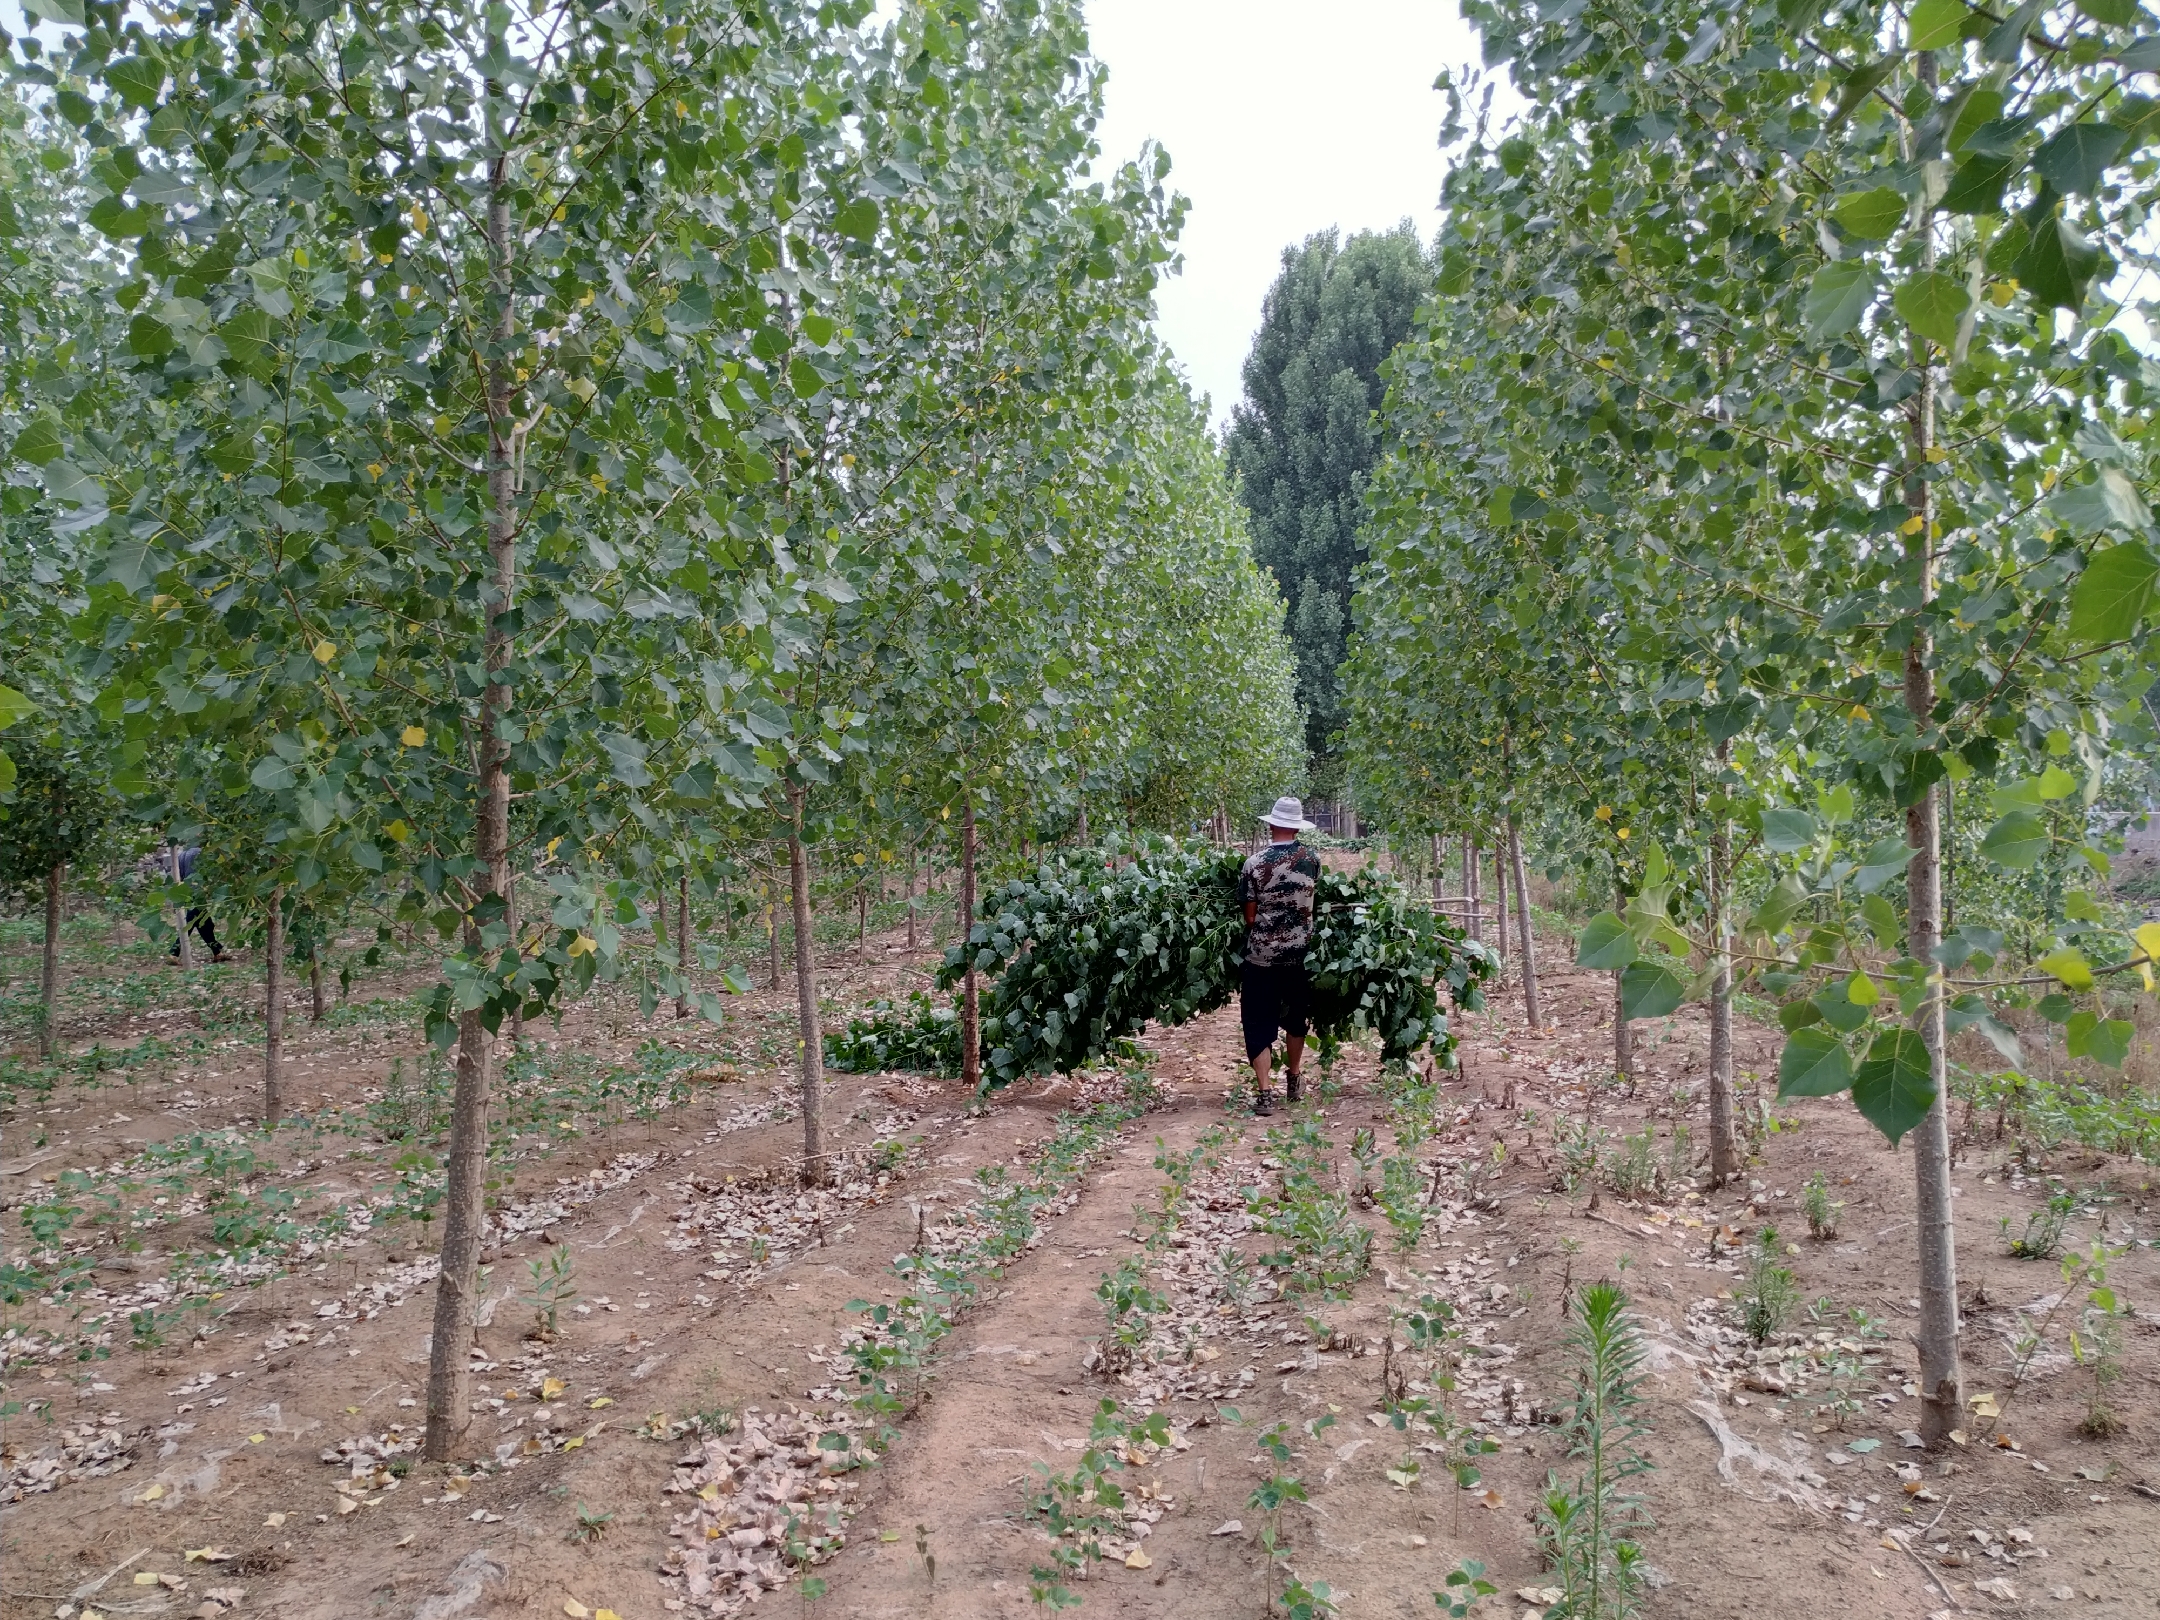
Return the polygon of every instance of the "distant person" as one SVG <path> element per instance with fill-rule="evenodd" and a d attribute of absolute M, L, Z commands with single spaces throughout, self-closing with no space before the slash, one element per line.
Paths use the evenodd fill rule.
<path fill-rule="evenodd" d="M 1244 861 L 1238 884 L 1246 928 L 1241 996 L 1241 1018 L 1247 1054 L 1254 1070 L 1255 1114 L 1272 1115 L 1275 1106 L 1268 1085 L 1277 1030 L 1285 1035 L 1285 1087 L 1290 1103 L 1301 1101 L 1301 1062 L 1308 1025 L 1308 982 L 1305 958 L 1310 937 L 1320 864 L 1317 853 L 1297 840 L 1297 833 L 1313 828 L 1297 798 L 1284 795 L 1261 820 L 1271 829 L 1271 846 Z"/>
<path fill-rule="evenodd" d="M 213 921 L 206 909 L 192 906 L 187 909 L 184 928 L 197 934 L 210 950 L 212 963 L 222 963 L 230 959 L 217 938 Z M 176 865 L 171 850 L 163 858 L 165 875 L 172 876 L 176 871 L 178 880 L 184 882 L 191 878 L 201 854 L 200 846 L 188 846 L 178 849 Z M 170 959 L 177 960 L 180 954 L 180 941 L 177 937 L 168 953 Z"/>

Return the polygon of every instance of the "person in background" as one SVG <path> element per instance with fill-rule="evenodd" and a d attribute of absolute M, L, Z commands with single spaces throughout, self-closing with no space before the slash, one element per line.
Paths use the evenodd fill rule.
<path fill-rule="evenodd" d="M 211 951 L 213 963 L 222 963 L 230 959 L 216 936 L 214 921 L 205 909 L 191 906 L 187 910 L 184 926 L 198 935 Z M 183 846 L 175 852 L 169 849 L 162 858 L 166 874 L 184 882 L 191 878 L 201 853 L 200 846 Z M 177 961 L 180 953 L 180 941 L 176 938 L 168 956 Z"/>
<path fill-rule="evenodd" d="M 1297 797 L 1283 796 L 1261 820 L 1271 829 L 1271 846 L 1246 860 L 1240 872 L 1239 891 L 1246 927 L 1240 1002 L 1245 1045 L 1254 1073 L 1254 1113 L 1267 1116 L 1275 1110 L 1269 1083 L 1277 1029 L 1285 1036 L 1285 1089 L 1290 1103 L 1301 1101 L 1301 1062 L 1308 1025 L 1308 985 L 1305 957 L 1310 937 L 1320 864 L 1317 853 L 1297 840 L 1298 833 L 1312 828 Z"/>

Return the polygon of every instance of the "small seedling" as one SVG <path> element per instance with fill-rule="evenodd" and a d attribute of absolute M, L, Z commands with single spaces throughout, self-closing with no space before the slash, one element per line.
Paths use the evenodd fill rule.
<path fill-rule="evenodd" d="M 2022 1235 L 2010 1239 L 2010 1218 L 2004 1216 L 1999 1223 L 2012 1258 L 2046 1261 L 2057 1254 L 2068 1218 L 2075 1207 L 2075 1199 L 2066 1193 L 2048 1199 L 2047 1204 L 2027 1217 Z"/>
<path fill-rule="evenodd" d="M 1746 1285 L 1737 1300 L 1744 1328 L 1755 1345 L 1763 1345 L 1781 1329 L 1798 1302 L 1799 1292 L 1792 1273 L 1777 1262 L 1779 1242 L 1775 1227 L 1766 1225 L 1757 1238 Z"/>
<path fill-rule="evenodd" d="M 614 1516 L 613 1512 L 594 1512 L 581 1501 L 576 1506 L 574 1522 L 569 1532 L 569 1540 L 578 1545 L 594 1545 L 603 1540 L 611 1526 Z"/>
<path fill-rule="evenodd" d="M 1818 1241 L 1827 1241 L 1838 1237 L 1839 1220 L 1844 1204 L 1831 1198 L 1825 1174 L 1818 1170 L 1809 1177 L 1803 1188 L 1803 1205 L 1812 1238 Z"/>
<path fill-rule="evenodd" d="M 930 1533 L 927 1527 L 919 1522 L 915 1527 L 915 1548 L 925 1571 L 927 1584 L 934 1589 L 936 1572 L 936 1558 L 930 1547 Z"/>
<path fill-rule="evenodd" d="M 545 1341 L 551 1341 L 557 1336 L 559 1311 L 576 1298 L 573 1255 L 565 1245 L 551 1250 L 545 1261 L 537 1257 L 527 1262 L 531 1291 L 523 1301 L 535 1310 L 535 1326 L 530 1336 Z"/>
<path fill-rule="evenodd" d="M 1453 1620 L 1463 1620 L 1484 1597 L 1494 1595 L 1498 1590 L 1496 1586 L 1483 1578 L 1485 1566 L 1479 1560 L 1465 1560 L 1445 1577 L 1443 1590 L 1432 1595 L 1441 1613 Z"/>

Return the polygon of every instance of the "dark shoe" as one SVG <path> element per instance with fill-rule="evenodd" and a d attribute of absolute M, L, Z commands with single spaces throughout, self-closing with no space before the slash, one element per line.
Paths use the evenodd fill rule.
<path fill-rule="evenodd" d="M 1285 1091 L 1288 1102 L 1293 1105 L 1302 1101 L 1301 1073 L 1294 1071 L 1287 1071 L 1285 1078 Z"/>
<path fill-rule="evenodd" d="M 1275 1102 L 1272 1092 L 1265 1090 L 1256 1091 L 1253 1111 L 1256 1116 L 1269 1116 L 1275 1113 Z"/>

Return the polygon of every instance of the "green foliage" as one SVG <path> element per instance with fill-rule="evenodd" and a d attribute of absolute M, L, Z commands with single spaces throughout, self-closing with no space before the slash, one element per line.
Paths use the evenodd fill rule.
<path fill-rule="evenodd" d="M 911 992 L 904 1006 L 878 999 L 850 1018 L 845 1028 L 825 1035 L 825 1061 L 829 1067 L 843 1072 L 872 1073 L 897 1069 L 957 1075 L 961 1065 L 961 1031 L 958 1011 L 920 991 Z"/>
<path fill-rule="evenodd" d="M 1746 1279 L 1734 1298 L 1744 1329 L 1755 1344 L 1763 1345 L 1782 1328 L 1799 1302 L 1799 1291 L 1791 1271 L 1780 1263 L 1780 1242 L 1774 1227 L 1765 1225 L 1752 1247 Z"/>
<path fill-rule="evenodd" d="M 1643 1352 L 1640 1328 L 1629 1310 L 1626 1296 L 1611 1283 L 1596 1283 L 1580 1291 L 1566 1342 L 1577 1392 L 1563 1429 L 1569 1455 L 1582 1469 L 1570 1486 L 1550 1474 L 1536 1520 L 1538 1538 L 1564 1596 L 1551 1612 L 1575 1620 L 1619 1620 L 1639 1608 L 1643 1575 L 1639 1538 L 1651 1522 L 1639 1496 L 1628 1489 L 1628 1482 L 1650 1471 L 1652 1466 L 1636 1447 L 1646 1428 L 1639 1415 Z"/>
<path fill-rule="evenodd" d="M 535 1336 L 550 1342 L 557 1336 L 560 1310 L 577 1297 L 573 1257 L 569 1247 L 555 1247 L 543 1258 L 535 1257 L 528 1260 L 528 1291 L 523 1300 L 535 1313 Z"/>
<path fill-rule="evenodd" d="M 1383 397 L 1382 363 L 1408 333 L 1427 288 L 1431 264 L 1408 221 L 1390 233 L 1359 233 L 1342 242 L 1332 229 L 1285 250 L 1243 373 L 1245 398 L 1234 407 L 1225 441 L 1226 460 L 1251 519 L 1256 556 L 1276 579 L 1285 600 L 1297 664 L 1297 698 L 1304 712 L 1307 746 L 1325 781 L 1339 772 L 1337 739 L 1344 714 L 1338 669 L 1343 659 L 1352 573 L 1364 552 L 1359 536 L 1363 485 L 1377 452 L 1378 430 L 1371 418 Z"/>
<path fill-rule="evenodd" d="M 96 853 L 113 816 L 114 802 L 81 754 L 32 739 L 15 741 L 9 746 L 17 770 L 12 791 L 0 795 L 0 891 L 19 899 L 42 890 L 49 872 L 55 867 L 72 864 Z"/>

